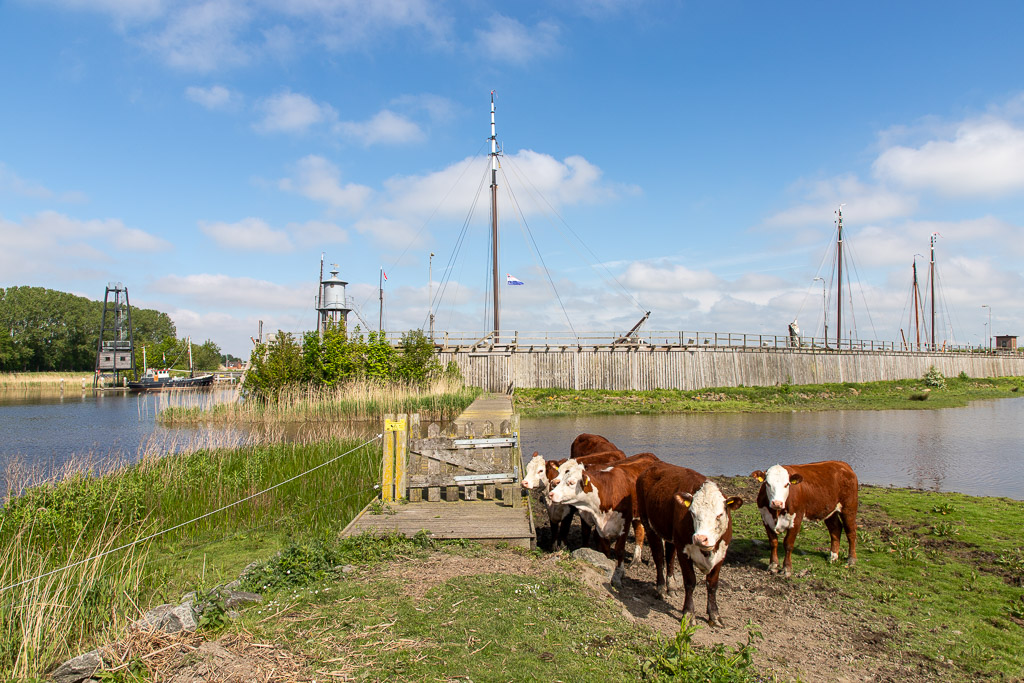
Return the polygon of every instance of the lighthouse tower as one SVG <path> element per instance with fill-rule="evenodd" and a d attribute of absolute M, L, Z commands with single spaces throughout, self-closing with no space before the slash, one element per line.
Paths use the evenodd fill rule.
<path fill-rule="evenodd" d="M 351 309 L 347 305 L 345 288 L 348 283 L 338 278 L 339 269 L 335 263 L 328 278 L 322 280 L 318 307 L 319 321 L 318 329 L 321 335 L 326 328 L 329 322 L 339 323 L 347 330 L 347 316 Z"/>

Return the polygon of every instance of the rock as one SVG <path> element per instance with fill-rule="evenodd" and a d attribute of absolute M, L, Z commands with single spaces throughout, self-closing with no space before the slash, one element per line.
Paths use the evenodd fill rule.
<path fill-rule="evenodd" d="M 262 596 L 255 593 L 243 591 L 225 590 L 220 593 L 224 599 L 224 608 L 230 609 L 251 603 L 262 601 Z"/>
<path fill-rule="evenodd" d="M 237 579 L 225 585 L 228 590 L 235 590 L 240 586 L 242 581 L 259 565 L 259 561 L 254 561 L 244 568 Z"/>
<path fill-rule="evenodd" d="M 51 680 L 57 683 L 78 683 L 91 678 L 93 674 L 101 668 L 103 663 L 98 650 L 93 651 L 82 654 L 60 665 L 51 675 Z"/>
<path fill-rule="evenodd" d="M 161 605 L 150 610 L 140 619 L 133 623 L 134 628 L 161 631 L 168 633 L 176 633 L 182 631 L 194 631 L 199 627 L 191 602 L 181 605 L 175 606 L 168 604 Z"/>
<path fill-rule="evenodd" d="M 348 564 L 349 565 L 344 565 L 341 569 L 342 573 L 345 574 L 351 573 L 355 571 L 356 571 L 356 567 L 352 565 Z"/>
<path fill-rule="evenodd" d="M 572 552 L 573 557 L 589 565 L 602 572 L 609 578 L 614 571 L 616 566 L 616 562 L 608 558 L 602 553 L 589 548 L 580 548 Z"/>

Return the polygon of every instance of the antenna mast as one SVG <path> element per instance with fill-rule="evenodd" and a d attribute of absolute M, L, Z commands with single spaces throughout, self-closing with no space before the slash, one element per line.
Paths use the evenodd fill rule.
<path fill-rule="evenodd" d="M 492 221 L 491 232 L 492 254 L 493 319 L 493 331 L 496 342 L 500 324 L 499 297 L 500 292 L 499 279 L 498 246 L 497 176 L 498 164 L 498 150 L 495 131 L 495 115 L 494 92 L 492 89 L 491 94 L 491 156 L 492 181 L 491 186 L 491 217 Z"/>

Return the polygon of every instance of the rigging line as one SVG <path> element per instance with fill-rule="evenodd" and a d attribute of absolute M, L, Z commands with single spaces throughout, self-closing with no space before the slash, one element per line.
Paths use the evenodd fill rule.
<path fill-rule="evenodd" d="M 28 579 L 0 588 L 0 594 L 12 589 L 69 569 L 116 552 L 126 549 L 168 533 L 206 518 L 259 496 L 309 474 L 350 454 L 374 442 L 383 438 L 383 434 L 379 434 L 373 438 L 350 450 L 258 492 L 187 521 L 114 548 L 101 552 L 90 557 Z"/>
<path fill-rule="evenodd" d="M 822 273 L 822 269 L 831 250 L 831 246 L 834 242 L 834 239 L 830 238 L 824 251 L 822 251 L 822 256 L 814 276 L 816 278 L 821 278 L 825 283 Z M 803 300 L 797 312 L 795 319 L 799 318 L 814 286 L 815 279 L 812 279 L 811 283 L 808 287 Z M 822 326 L 824 334 L 824 319 L 822 319 Z M 828 288 L 829 283 L 823 284 L 827 290 Z M 827 307 L 827 297 L 823 304 Z M 821 312 L 824 314 L 824 310 Z"/>
<path fill-rule="evenodd" d="M 856 259 L 857 255 L 851 241 L 850 246 L 850 261 L 853 267 L 853 270 L 858 282 L 858 287 L 860 291 L 866 314 L 872 331 L 873 339 L 878 339 L 878 334 L 875 328 L 868 303 L 864 291 L 864 287 L 860 278 Z"/>
<path fill-rule="evenodd" d="M 473 201 L 465 218 L 454 248 L 442 273 L 438 288 L 431 303 L 432 309 L 438 309 L 450 283 L 458 256 L 465 243 L 470 226 L 486 182 L 489 169 L 485 168 Z M 447 326 L 450 330 L 452 316 L 454 315 L 454 303 L 449 309 L 449 318 Z M 453 297 L 456 301 L 462 283 L 457 282 L 455 286 L 455 293 Z M 460 280 L 466 264 L 463 260 L 460 264 Z"/>
<path fill-rule="evenodd" d="M 938 264 L 936 264 L 936 289 L 941 305 L 940 309 L 943 313 L 943 315 L 949 335 L 950 342 L 955 344 L 956 340 L 955 330 L 953 324 L 952 316 L 948 307 L 948 300 L 941 285 L 941 276 Z"/>
<path fill-rule="evenodd" d="M 528 191 L 532 190 L 532 194 L 543 202 L 573 236 L 592 256 L 594 266 L 599 266 L 606 272 L 608 276 L 641 311 L 649 310 L 615 277 L 604 263 L 572 228 L 546 198 L 526 176 L 520 173 L 515 163 L 511 161 L 511 157 L 505 157 L 507 163 L 517 178 L 521 180 Z M 576 251 L 576 246 L 566 238 L 567 243 Z M 555 227 L 561 231 L 557 224 L 552 222 Z M 588 260 L 584 256 L 584 261 Z"/>
<path fill-rule="evenodd" d="M 391 267 L 395 266 L 408 251 L 414 245 L 418 242 L 419 237 L 447 199 L 458 185 L 462 178 L 473 165 L 473 159 L 478 158 L 482 149 L 489 141 L 488 137 L 471 156 L 460 174 L 424 222 L 414 237 L 407 243 L 406 247 L 397 258 L 390 263 Z"/>
<path fill-rule="evenodd" d="M 520 228 L 525 230 L 529 237 L 528 247 L 532 242 L 532 250 L 540 262 L 545 274 L 573 335 L 579 344 L 579 337 L 576 332 L 559 293 L 544 259 L 537 245 L 532 231 L 529 226 L 518 200 L 509 183 L 506 182 L 506 191 L 510 197 L 515 207 L 520 224 Z"/>

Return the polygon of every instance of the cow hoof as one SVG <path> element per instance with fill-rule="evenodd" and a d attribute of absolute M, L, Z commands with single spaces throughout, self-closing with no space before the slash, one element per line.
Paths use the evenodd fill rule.
<path fill-rule="evenodd" d="M 838 561 L 838 553 L 830 553 L 829 558 L 829 563 L 834 563 L 837 559 Z"/>
<path fill-rule="evenodd" d="M 768 569 L 770 573 L 777 574 L 779 571 L 779 565 L 776 563 L 774 563 L 769 565 Z"/>
<path fill-rule="evenodd" d="M 720 617 L 716 614 L 717 615 L 708 615 L 708 622 L 710 626 L 715 627 L 715 626 L 724 627 L 725 624 Z"/>
<path fill-rule="evenodd" d="M 847 561 L 847 566 L 852 567 L 856 565 L 856 558 L 854 557 L 850 557 Z"/>
<path fill-rule="evenodd" d="M 789 580 L 792 576 L 792 571 L 790 568 L 786 568 L 784 572 L 784 577 Z"/>

